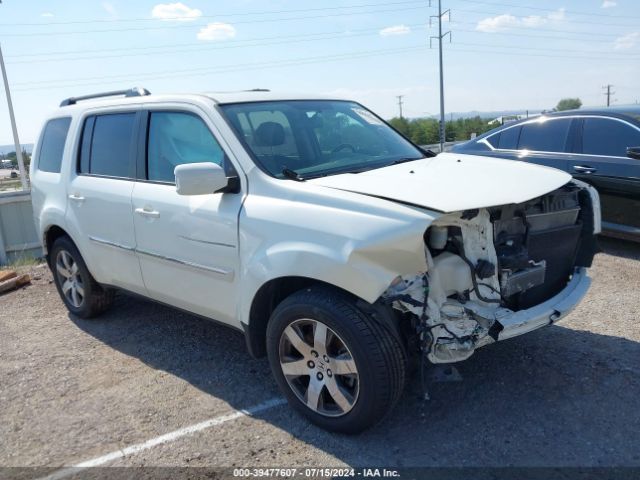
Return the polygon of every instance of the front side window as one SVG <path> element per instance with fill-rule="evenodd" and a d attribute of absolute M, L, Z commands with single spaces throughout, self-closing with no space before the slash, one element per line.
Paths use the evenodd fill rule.
<path fill-rule="evenodd" d="M 585 118 L 583 126 L 583 142 L 582 153 L 596 155 L 609 156 L 626 157 L 626 153 L 627 147 L 640 147 L 640 131 L 626 124 L 616 120 L 601 118 Z"/>
<path fill-rule="evenodd" d="M 291 170 L 306 178 L 353 171 L 363 171 L 403 161 L 424 158 L 423 153 L 368 110 L 353 102 L 321 100 L 317 101 L 287 101 L 257 102 L 221 105 L 221 109 L 238 136 L 247 145 L 255 161 L 272 176 L 283 179 L 287 176 L 284 171 Z"/>
<path fill-rule="evenodd" d="M 48 121 L 44 128 L 38 154 L 38 169 L 45 172 L 60 173 L 61 165 L 65 143 L 72 118 L 66 117 L 64 118 L 59 118 Z"/>
<path fill-rule="evenodd" d="M 523 125 L 519 136 L 518 149 L 545 152 L 565 152 L 567 138 L 572 120 L 567 117 L 562 119 L 548 119 L 544 121 L 536 121 L 529 123 Z"/>
<path fill-rule="evenodd" d="M 80 159 L 80 173 L 89 173 L 95 175 L 126 178 L 133 177 L 131 155 L 131 150 L 134 132 L 136 113 L 119 113 L 113 114 L 97 115 L 86 120 L 83 131 Z"/>
<path fill-rule="evenodd" d="M 184 112 L 152 112 L 150 115 L 148 135 L 147 158 L 147 178 L 152 181 L 175 183 L 174 168 L 179 165 L 193 163 L 210 162 L 218 164 L 223 168 L 227 168 L 224 152 L 203 120 L 195 115 Z"/>

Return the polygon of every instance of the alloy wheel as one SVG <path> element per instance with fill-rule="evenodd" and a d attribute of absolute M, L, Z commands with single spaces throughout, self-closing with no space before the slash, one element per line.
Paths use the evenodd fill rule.
<path fill-rule="evenodd" d="M 359 376 L 354 359 L 346 344 L 338 334 L 322 322 L 310 319 L 299 319 L 288 325 L 284 330 L 280 338 L 279 353 L 280 366 L 287 382 L 300 401 L 313 411 L 325 416 L 335 417 L 344 415 L 352 409 L 357 401 L 359 390 Z"/>
<path fill-rule="evenodd" d="M 63 294 L 67 301 L 75 308 L 81 308 L 85 295 L 84 285 L 82 281 L 78 264 L 73 258 L 69 252 L 65 250 L 60 250 L 56 258 L 56 271 L 58 276 L 58 280 Z"/>

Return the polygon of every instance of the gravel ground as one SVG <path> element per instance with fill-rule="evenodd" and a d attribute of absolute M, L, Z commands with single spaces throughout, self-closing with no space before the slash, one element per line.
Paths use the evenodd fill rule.
<path fill-rule="evenodd" d="M 284 405 L 199 432 L 114 462 L 109 465 L 182 466 L 326 466 L 331 465 L 444 466 L 640 466 L 640 325 L 638 321 L 640 281 L 640 245 L 606 239 L 591 271 L 594 282 L 588 296 L 576 310 L 560 324 L 482 349 L 458 367 L 464 381 L 434 384 L 430 402 L 420 401 L 419 378 L 412 378 L 398 407 L 382 424 L 356 437 L 330 434 L 308 424 Z M 47 268 L 28 268 L 35 277 L 32 285 L 0 297 L 0 466 L 64 466 L 92 458 L 198 422 L 279 397 L 266 360 L 251 359 L 239 333 L 150 302 L 120 294 L 112 311 L 89 322 L 69 316 L 58 296 Z"/>

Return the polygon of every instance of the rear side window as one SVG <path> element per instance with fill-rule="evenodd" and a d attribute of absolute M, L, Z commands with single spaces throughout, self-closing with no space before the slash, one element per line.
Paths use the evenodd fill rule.
<path fill-rule="evenodd" d="M 640 147 L 640 131 L 624 123 L 614 120 L 602 118 L 588 118 L 584 120 L 583 129 L 583 146 L 582 153 L 596 155 L 626 157 L 626 151 L 627 147 Z"/>
<path fill-rule="evenodd" d="M 71 120 L 68 116 L 64 118 L 59 118 L 48 121 L 43 131 L 39 152 L 38 169 L 42 171 L 56 173 L 60 172 L 65 143 Z"/>
<path fill-rule="evenodd" d="M 535 122 L 523 125 L 519 138 L 518 149 L 525 149 L 534 151 L 551 152 L 565 152 L 566 142 L 572 119 L 553 119 L 542 122 Z"/>
<path fill-rule="evenodd" d="M 126 178 L 134 176 L 131 154 L 135 123 L 136 113 L 104 114 L 88 118 L 85 122 L 83 133 L 80 160 L 80 173 L 88 173 L 97 175 Z"/>
<path fill-rule="evenodd" d="M 507 130 L 502 131 L 499 139 L 497 148 L 501 149 L 505 149 L 514 150 L 518 148 L 518 142 L 520 135 L 521 127 L 519 126 L 506 129 Z"/>

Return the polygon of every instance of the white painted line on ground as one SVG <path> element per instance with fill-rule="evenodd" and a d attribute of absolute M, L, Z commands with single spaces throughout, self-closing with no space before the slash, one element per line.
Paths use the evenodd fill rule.
<path fill-rule="evenodd" d="M 217 417 L 189 426 L 168 433 L 151 439 L 139 444 L 135 444 L 113 452 L 58 470 L 47 476 L 38 480 L 58 480 L 78 473 L 79 470 L 99 466 L 112 461 L 124 458 L 129 455 L 133 455 L 156 446 L 174 441 L 182 437 L 214 427 L 230 421 L 238 419 L 245 416 L 251 416 L 263 411 L 285 404 L 286 400 L 279 398 L 273 398 L 257 405 L 225 415 Z"/>

